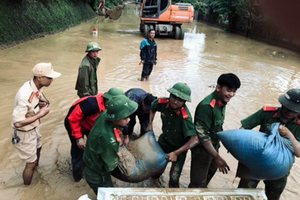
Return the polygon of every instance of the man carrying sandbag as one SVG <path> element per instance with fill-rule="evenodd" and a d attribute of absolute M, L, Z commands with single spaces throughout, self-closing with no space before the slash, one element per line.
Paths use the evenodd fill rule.
<path fill-rule="evenodd" d="M 75 182 L 79 182 L 82 179 L 83 165 L 82 157 L 83 155 L 85 144 L 84 136 L 88 137 L 90 129 L 91 130 L 96 118 L 101 112 L 105 110 L 105 103 L 109 100 L 114 96 L 120 95 L 124 95 L 124 93 L 120 88 L 112 87 L 106 92 L 104 94 L 100 93 L 95 96 L 89 96 L 83 97 L 75 101 L 72 105 L 64 121 L 64 124 L 69 136 L 71 144 L 71 153 L 72 171 L 73 177 Z"/>
<path fill-rule="evenodd" d="M 136 117 L 138 117 L 140 125 L 140 132 L 139 137 L 145 134 L 146 132 L 146 128 L 147 128 L 149 124 L 149 120 L 150 110 L 152 102 L 156 99 L 156 97 L 140 88 L 132 88 L 125 92 L 125 97 L 126 95 L 129 99 L 138 103 L 138 107 L 137 111 L 133 113 L 130 117 L 130 121 L 128 125 L 124 128 L 123 133 L 125 136 L 124 142 L 126 145 L 129 141 L 129 136 L 133 137 L 132 136 L 135 124 L 136 124 Z"/>
<path fill-rule="evenodd" d="M 111 177 L 111 173 L 117 166 L 119 162 L 119 146 L 121 142 L 120 134 L 122 133 L 122 129 L 128 124 L 130 115 L 135 112 L 138 107 L 137 103 L 132 101 L 127 97 L 123 95 L 118 95 L 109 100 L 106 105 L 106 110 L 104 111 L 97 117 L 93 127 L 89 134 L 84 152 L 83 158 L 84 166 L 84 173 L 86 180 L 88 184 L 93 190 L 97 194 L 98 187 L 113 187 Z"/>
<path fill-rule="evenodd" d="M 284 126 L 280 126 L 279 129 L 280 134 L 286 136 L 292 141 L 294 150 L 294 154 L 296 157 L 300 157 L 300 116 L 299 118 L 300 110 L 300 89 L 290 89 L 286 94 L 279 96 L 279 101 L 282 106 L 278 108 L 278 107 L 265 106 L 261 109 L 256 112 L 245 119 L 241 120 L 242 128 L 251 129 L 259 125 L 260 125 L 259 132 L 266 132 L 266 128 L 273 123 L 279 122 Z M 268 200 L 279 200 L 280 196 L 284 189 L 287 183 L 288 174 L 283 177 L 276 180 L 264 180 L 266 196 L 268 197 Z M 256 188 L 260 180 L 247 180 L 242 178 L 239 183 L 238 188 Z"/>
<path fill-rule="evenodd" d="M 190 87 L 185 83 L 180 82 L 175 84 L 172 88 L 168 89 L 168 91 L 170 94 L 169 98 L 161 98 L 154 100 L 151 106 L 150 115 L 150 122 L 147 130 L 152 130 L 152 124 L 156 111 L 161 112 L 162 125 L 162 129 L 163 133 L 159 136 L 158 142 L 161 147 L 167 155 L 166 159 L 172 162 L 172 166 L 170 171 L 169 188 L 179 188 L 179 179 L 182 171 L 186 156 L 187 150 L 198 144 L 198 141 L 195 129 L 190 112 L 185 103 L 187 101 L 191 101 L 190 97 L 191 93 Z"/>
<path fill-rule="evenodd" d="M 198 105 L 195 112 L 195 123 L 196 129 L 200 142 L 200 144 L 195 147 L 191 149 L 191 164 L 190 181 L 189 188 L 206 188 L 210 181 L 214 175 L 218 168 L 223 173 L 227 173 L 229 167 L 224 159 L 219 155 L 218 150 L 220 146 L 219 142 L 219 138 L 217 137 L 216 133 L 223 130 L 223 124 L 225 117 L 225 111 L 226 105 L 235 94 L 237 90 L 240 86 L 240 80 L 236 75 L 231 73 L 227 73 L 220 76 L 217 81 L 217 85 L 215 91 L 203 99 Z"/>

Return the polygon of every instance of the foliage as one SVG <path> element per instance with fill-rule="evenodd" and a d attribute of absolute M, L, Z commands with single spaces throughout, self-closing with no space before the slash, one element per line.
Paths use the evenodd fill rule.
<path fill-rule="evenodd" d="M 199 10 L 202 4 L 200 1 L 196 0 L 175 0 L 171 2 L 175 4 L 176 3 L 188 3 L 192 4 L 195 10 Z"/>
<path fill-rule="evenodd" d="M 106 0 L 105 2 L 105 6 L 109 8 L 114 8 L 112 7 L 116 6 L 122 2 L 122 0 Z M 89 4 L 90 4 L 94 11 L 96 11 L 99 4 L 100 0 L 87 0 Z"/>
<path fill-rule="evenodd" d="M 94 12 L 85 0 L 12 0 L 6 1 L 0 1 L 0 44 L 8 44 L 17 41 L 27 40 L 41 35 L 55 32 L 61 30 L 63 30 L 95 16 Z"/>
<path fill-rule="evenodd" d="M 237 28 L 237 25 L 241 29 L 247 31 L 252 29 L 252 23 L 263 20 L 261 16 L 258 12 L 258 8 L 260 1 L 258 0 L 174 0 L 174 3 L 181 2 L 190 3 L 194 6 L 195 10 L 199 11 L 200 18 L 201 18 L 212 23 L 222 24 L 228 27 L 229 31 L 233 30 Z"/>

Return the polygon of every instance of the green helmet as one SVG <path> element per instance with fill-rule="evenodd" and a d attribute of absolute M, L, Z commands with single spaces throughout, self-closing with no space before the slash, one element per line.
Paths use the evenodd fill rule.
<path fill-rule="evenodd" d="M 121 89 L 116 87 L 113 87 L 111 88 L 106 92 L 103 94 L 103 97 L 109 100 L 113 97 L 119 95 L 124 95 L 124 93 Z"/>
<path fill-rule="evenodd" d="M 295 112 L 300 113 L 300 89 L 299 89 L 293 88 L 295 89 L 290 89 L 290 90 L 285 93 L 287 94 L 281 95 L 280 95 L 278 99 L 281 104 L 288 109 Z"/>
<path fill-rule="evenodd" d="M 136 111 L 138 107 L 138 104 L 130 99 L 124 95 L 118 95 L 113 97 L 112 98 L 112 99 L 107 102 L 106 107 L 107 110 L 106 117 L 107 120 L 119 120 L 128 117 Z"/>
<path fill-rule="evenodd" d="M 98 43 L 94 42 L 89 42 L 87 45 L 86 51 L 84 52 L 95 51 L 101 51 L 101 49 Z"/>
<path fill-rule="evenodd" d="M 190 98 L 191 93 L 191 89 L 190 88 L 186 83 L 179 82 L 175 84 L 174 83 L 173 87 L 167 90 L 169 92 L 175 96 L 189 102 L 191 102 L 191 96 Z"/>

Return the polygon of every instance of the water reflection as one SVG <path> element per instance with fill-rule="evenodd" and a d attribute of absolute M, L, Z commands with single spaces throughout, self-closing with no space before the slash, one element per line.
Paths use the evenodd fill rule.
<path fill-rule="evenodd" d="M 198 64 L 201 59 L 202 55 L 203 54 L 200 54 L 204 52 L 205 44 L 205 39 L 206 35 L 203 33 L 197 34 L 189 33 L 185 33 L 183 44 L 183 48 L 184 48 L 187 55 L 186 61 L 188 65 L 191 64 Z"/>

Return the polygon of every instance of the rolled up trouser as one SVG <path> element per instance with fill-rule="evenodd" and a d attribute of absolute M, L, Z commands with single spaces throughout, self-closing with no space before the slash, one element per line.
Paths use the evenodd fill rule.
<path fill-rule="evenodd" d="M 93 190 L 96 195 L 97 195 L 98 187 L 113 187 L 112 179 L 111 178 L 111 174 L 109 173 L 104 175 L 100 175 L 97 173 L 93 171 L 87 167 L 84 167 L 84 174 L 86 181 L 88 184 Z"/>
<path fill-rule="evenodd" d="M 179 181 L 183 167 L 185 162 L 187 151 L 183 152 L 177 156 L 177 160 L 176 162 L 172 162 L 172 166 L 171 167 L 169 177 L 170 175 L 169 182 L 169 187 L 172 188 L 179 188 Z M 169 153 L 174 151 L 178 149 L 179 148 L 170 145 L 161 135 L 159 138 L 158 142 L 161 147 L 164 151 L 165 153 Z"/>
<path fill-rule="evenodd" d="M 169 186 L 171 188 L 180 188 L 179 181 L 183 167 L 185 162 L 186 156 L 187 151 L 185 152 L 183 152 L 177 156 L 177 161 L 172 163 L 172 164 L 170 171 L 170 175 Z"/>

